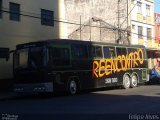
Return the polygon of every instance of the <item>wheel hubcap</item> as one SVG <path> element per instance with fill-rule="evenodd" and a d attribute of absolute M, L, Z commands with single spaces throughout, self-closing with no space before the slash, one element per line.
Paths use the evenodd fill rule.
<path fill-rule="evenodd" d="M 70 86 L 70 92 L 71 94 L 75 94 L 77 90 L 77 86 L 75 81 L 71 81 Z"/>
<path fill-rule="evenodd" d="M 132 84 L 133 86 L 137 86 L 137 80 L 136 76 L 133 76 L 132 79 Z"/>
<path fill-rule="evenodd" d="M 126 74 L 125 78 L 124 83 L 125 81 L 124 85 L 125 83 L 126 88 L 129 88 L 130 84 L 130 80 L 128 76 Z"/>

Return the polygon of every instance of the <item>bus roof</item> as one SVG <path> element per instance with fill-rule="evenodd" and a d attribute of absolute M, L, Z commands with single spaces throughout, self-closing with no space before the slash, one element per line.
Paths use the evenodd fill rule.
<path fill-rule="evenodd" d="M 16 47 L 16 49 L 20 49 L 34 47 L 38 47 L 48 45 L 54 42 L 55 43 L 71 44 L 78 44 L 93 45 L 102 45 L 115 46 L 130 47 L 136 47 L 145 48 L 145 46 L 141 45 L 126 45 L 111 43 L 102 42 L 90 41 L 75 40 L 67 39 L 51 39 L 47 40 L 43 40 L 35 42 L 31 42 L 22 44 L 18 44 Z"/>

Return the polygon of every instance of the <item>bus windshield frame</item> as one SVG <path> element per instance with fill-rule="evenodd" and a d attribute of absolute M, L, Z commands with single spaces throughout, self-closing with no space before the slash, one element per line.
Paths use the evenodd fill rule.
<path fill-rule="evenodd" d="M 24 69 L 29 68 L 38 69 L 43 68 L 45 67 L 47 62 L 46 63 L 47 59 L 47 55 L 46 52 L 47 54 L 46 50 L 47 51 L 45 47 L 32 47 L 34 48 L 30 47 L 32 48 L 26 48 L 17 50 L 14 54 L 14 69 Z"/>

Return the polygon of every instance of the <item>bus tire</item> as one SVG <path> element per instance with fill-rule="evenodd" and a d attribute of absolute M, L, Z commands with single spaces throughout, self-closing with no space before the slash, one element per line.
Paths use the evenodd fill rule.
<path fill-rule="evenodd" d="M 67 94 L 70 95 L 74 95 L 78 93 L 78 83 L 75 78 L 72 78 L 68 81 L 67 86 Z"/>
<path fill-rule="evenodd" d="M 132 74 L 131 79 L 131 83 L 130 87 L 132 88 L 137 87 L 138 82 L 138 78 L 136 74 Z"/>
<path fill-rule="evenodd" d="M 130 80 L 130 76 L 128 74 L 124 74 L 123 77 L 123 83 L 122 87 L 125 89 L 131 88 L 130 87 L 131 81 Z"/>

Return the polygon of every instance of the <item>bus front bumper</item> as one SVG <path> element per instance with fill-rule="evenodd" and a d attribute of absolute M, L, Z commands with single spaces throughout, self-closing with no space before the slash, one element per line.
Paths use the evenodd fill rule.
<path fill-rule="evenodd" d="M 41 92 L 53 92 L 53 83 L 51 82 L 49 83 L 43 83 L 29 84 L 15 84 L 14 87 L 14 92 L 23 92 L 26 93 L 24 92 L 28 93 L 32 93 L 36 92 L 34 93 Z"/>

